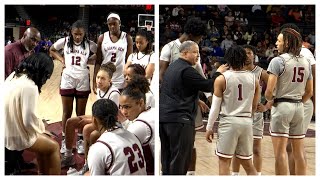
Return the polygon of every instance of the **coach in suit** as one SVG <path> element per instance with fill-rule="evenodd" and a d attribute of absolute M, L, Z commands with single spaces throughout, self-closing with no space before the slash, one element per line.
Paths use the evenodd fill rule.
<path fill-rule="evenodd" d="M 170 65 L 164 75 L 162 83 L 159 104 L 160 110 L 160 125 L 159 130 L 161 142 L 161 155 L 162 171 L 163 175 L 185 175 L 187 171 L 191 157 L 194 142 L 195 124 L 195 118 L 198 106 L 197 103 L 199 98 L 198 95 L 198 91 L 212 92 L 214 79 L 227 69 L 227 65 L 222 65 L 213 76 L 213 79 L 208 80 L 202 77 L 192 66 L 196 64 L 200 55 L 197 43 L 190 41 L 184 41 L 179 48 L 180 57 Z"/>

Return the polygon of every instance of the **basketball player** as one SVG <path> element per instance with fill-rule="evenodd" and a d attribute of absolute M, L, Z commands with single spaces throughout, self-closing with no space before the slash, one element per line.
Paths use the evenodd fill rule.
<path fill-rule="evenodd" d="M 125 85 L 126 87 L 128 83 L 131 82 L 133 77 L 137 75 L 147 76 L 144 68 L 139 64 L 131 64 L 126 68 L 125 73 Z M 147 109 L 149 107 L 155 108 L 155 98 L 152 91 L 150 90 L 145 94 L 146 96 L 146 105 Z"/>
<path fill-rule="evenodd" d="M 88 171 L 88 167 L 86 159 L 87 159 L 87 153 L 89 149 L 89 141 L 91 132 L 95 130 L 93 123 L 91 115 L 82 115 L 84 116 L 73 117 L 68 119 L 66 123 L 66 134 L 65 138 L 66 142 L 66 151 L 62 157 L 61 167 L 71 166 L 75 164 L 75 161 L 72 152 L 72 147 L 74 140 L 74 134 L 76 129 L 83 129 L 84 139 L 84 148 L 85 162 L 84 167 L 80 174 L 82 174 Z M 114 72 L 115 72 L 116 68 L 114 64 L 110 62 L 101 66 L 96 78 L 97 84 L 97 92 L 96 99 L 109 99 L 116 103 L 117 107 L 119 105 L 119 101 L 120 93 L 118 89 L 112 85 L 111 79 Z"/>
<path fill-rule="evenodd" d="M 109 30 L 98 37 L 98 42 L 97 57 L 94 70 L 94 74 L 93 78 L 95 79 L 98 71 L 101 65 L 105 63 L 110 62 L 114 63 L 116 67 L 116 71 L 112 78 L 113 85 L 121 91 L 124 87 L 124 78 L 123 71 L 124 73 L 125 62 L 128 57 L 133 51 L 133 44 L 132 37 L 126 33 L 120 30 L 121 21 L 119 15 L 115 13 L 110 13 L 107 18 L 107 23 Z M 96 82 L 93 82 L 93 89 L 96 94 Z"/>
<path fill-rule="evenodd" d="M 99 131 L 101 135 L 97 142 L 91 146 L 89 151 L 88 158 L 88 163 L 91 176 L 92 175 L 146 175 L 146 164 L 144 159 L 142 147 L 139 140 L 135 135 L 119 126 L 117 123 L 118 109 L 117 105 L 112 101 L 108 99 L 99 99 L 94 103 L 92 108 L 93 122 L 97 131 Z"/>
<path fill-rule="evenodd" d="M 287 175 L 288 163 L 286 156 L 286 149 L 288 138 L 291 139 L 294 161 L 299 163 L 295 163 L 295 170 L 297 175 L 306 175 L 306 163 L 304 153 L 304 142 L 305 130 L 303 121 L 304 119 L 304 109 L 303 104 L 312 97 L 313 91 L 313 85 L 310 61 L 300 55 L 302 40 L 300 33 L 291 28 L 283 28 L 278 36 L 276 44 L 278 50 L 281 55 L 272 59 L 268 67 L 269 78 L 265 96 L 267 101 L 273 101 L 274 104 L 271 110 L 271 117 L 270 130 L 275 156 L 275 173 L 278 175 Z"/>
<path fill-rule="evenodd" d="M 314 93 L 312 98 L 308 100 L 304 103 L 304 125 L 305 133 L 307 133 L 308 127 L 312 118 L 313 113 L 314 115 L 315 103 L 315 93 Z M 314 56 L 310 50 L 302 45 L 301 52 L 300 50 L 300 55 L 306 58 L 310 61 L 312 71 L 313 81 L 313 92 L 317 92 L 315 90 L 315 77 L 316 79 L 315 72 L 315 66 L 316 62 Z M 295 175 L 295 162 L 293 157 L 292 152 L 291 140 L 289 138 L 288 140 L 287 150 L 288 158 L 290 175 Z M 287 24 L 282 25 L 280 29 L 287 28 L 291 28 L 297 31 L 297 32 L 301 32 L 300 31 L 299 27 L 294 24 L 290 23 L 285 23 Z M 306 152 L 304 151 L 305 156 L 306 156 Z M 307 160 L 307 158 L 304 159 Z"/>
<path fill-rule="evenodd" d="M 261 102 L 261 98 L 258 104 L 257 109 L 258 110 L 254 113 L 253 124 L 253 163 L 257 171 L 257 175 L 261 175 L 262 163 L 261 145 L 261 141 L 263 137 L 264 122 L 263 113 L 264 112 L 271 108 L 272 104 L 268 101 L 265 106 Z M 268 74 L 265 70 L 258 66 L 254 64 L 255 56 L 256 55 L 255 51 L 255 47 L 254 47 L 250 45 L 243 45 L 245 46 L 241 46 L 246 50 L 247 59 L 245 63 L 244 69 L 249 71 L 253 73 L 258 80 L 260 89 L 260 93 L 262 90 L 261 86 L 264 85 L 262 84 L 266 85 L 268 80 Z M 237 157 L 233 157 L 232 166 L 232 175 L 238 175 L 239 173 L 240 165 L 240 161 Z"/>
<path fill-rule="evenodd" d="M 159 81 L 160 85 L 162 83 L 163 77 L 169 65 L 177 59 L 178 59 L 180 54 L 179 49 L 180 45 L 185 41 L 190 40 L 196 42 L 198 45 L 202 39 L 202 36 L 206 35 L 206 25 L 196 18 L 192 18 L 187 21 L 184 27 L 184 33 L 177 39 L 168 43 L 162 48 L 160 56 L 160 60 L 159 69 L 160 67 Z M 202 116 L 202 112 L 208 112 L 209 108 L 203 101 L 199 100 L 198 105 L 197 116 L 195 124 L 196 131 L 203 128 Z M 195 175 L 196 155 L 196 148 L 194 148 L 192 155 L 192 160 L 190 164 L 188 175 Z M 199 73 L 202 77 L 206 78 L 203 72 L 200 60 L 200 56 L 199 59 L 194 67 Z M 205 93 L 207 98 L 211 96 L 211 93 Z"/>
<path fill-rule="evenodd" d="M 144 157 L 145 157 L 147 174 L 150 175 L 154 175 L 154 149 L 155 135 L 154 137 L 155 129 L 155 120 L 154 113 L 155 115 L 154 109 L 146 106 L 146 93 L 149 92 L 149 82 L 145 77 L 140 75 L 136 75 L 128 84 L 121 94 L 120 99 L 120 110 L 123 116 L 131 122 L 127 129 L 129 131 L 136 135 L 136 136 L 140 141 L 142 145 Z"/>
<path fill-rule="evenodd" d="M 244 49 L 239 46 L 231 46 L 226 52 L 224 58 L 228 63 L 231 68 L 230 70 L 225 72 L 222 76 L 217 77 L 214 83 L 214 91 L 211 108 L 209 115 L 208 123 L 206 129 L 206 140 L 211 143 L 214 136 L 213 129 L 214 121 L 219 117 L 218 137 L 216 146 L 217 146 L 215 153 L 219 158 L 219 175 L 230 175 L 230 166 L 233 155 L 240 159 L 240 162 L 248 175 L 256 175 L 257 173 L 252 163 L 253 139 L 252 127 L 253 121 L 253 114 L 256 110 L 260 96 L 259 83 L 254 74 L 248 71 L 244 68 L 247 57 Z"/>
<path fill-rule="evenodd" d="M 62 137 L 63 139 L 61 145 L 60 153 L 64 154 L 66 150 L 65 143 L 65 126 L 67 119 L 71 117 L 73 109 L 73 104 L 74 98 L 76 101 L 76 113 L 78 117 L 85 114 L 86 105 L 88 97 L 90 93 L 90 79 L 89 70 L 87 64 L 89 58 L 90 52 L 96 53 L 97 48 L 96 44 L 92 41 L 88 40 L 86 35 L 85 26 L 80 19 L 72 24 L 70 32 L 71 35 L 65 38 L 61 38 L 51 46 L 50 50 L 50 54 L 56 59 L 60 61 L 64 66 L 61 79 L 60 86 L 60 91 L 62 102 L 63 109 L 62 122 Z M 83 137 L 81 133 L 79 133 L 78 137 L 77 147 L 79 155 L 84 153 L 83 144 Z M 61 56 L 59 52 L 58 51 L 63 48 L 64 56 Z M 81 129 L 77 131 L 82 133 Z"/>
<path fill-rule="evenodd" d="M 3 93 L 5 120 L 5 147 L 11 151 L 15 150 L 20 151 L 26 149 L 36 154 L 38 166 L 38 173 L 48 175 L 52 174 L 59 175 L 61 170 L 60 165 L 60 160 L 59 147 L 58 143 L 46 134 L 45 130 L 45 126 L 43 122 L 37 118 L 36 113 L 37 101 L 41 92 L 41 88 L 50 77 L 53 71 L 54 65 L 51 58 L 46 53 L 38 53 L 30 56 L 23 60 L 18 66 L 12 76 L 9 76 L 4 83 Z"/>
<path fill-rule="evenodd" d="M 139 29 L 139 30 L 136 35 L 135 40 L 136 45 L 137 49 L 137 52 L 130 54 L 127 61 L 125 68 L 126 70 L 130 64 L 139 64 L 145 68 L 146 74 L 146 78 L 150 81 L 153 76 L 153 73 L 155 69 L 155 65 L 156 57 L 154 53 L 152 48 L 152 44 L 151 33 L 149 35 L 149 32 L 144 29 Z"/>

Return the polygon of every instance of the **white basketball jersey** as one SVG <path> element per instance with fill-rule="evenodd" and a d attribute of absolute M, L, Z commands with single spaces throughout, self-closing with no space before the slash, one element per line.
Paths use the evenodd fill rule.
<path fill-rule="evenodd" d="M 119 103 L 120 93 L 119 91 L 115 86 L 111 85 L 111 87 L 107 90 L 109 91 L 105 92 L 101 90 L 98 87 L 97 90 L 97 96 L 96 94 L 97 100 L 102 99 L 109 99 L 116 103 L 117 107 L 119 107 Z"/>
<path fill-rule="evenodd" d="M 119 89 L 122 89 L 124 85 L 124 77 L 123 73 L 125 65 L 126 56 L 128 43 L 127 42 L 127 35 L 125 32 L 121 32 L 120 37 L 117 42 L 112 42 L 111 38 L 110 37 L 110 33 L 109 31 L 104 33 L 104 36 L 101 47 L 103 60 L 101 64 L 107 64 L 105 63 L 112 62 L 116 66 L 116 70 L 113 74 L 112 81 L 115 86 Z"/>
<path fill-rule="evenodd" d="M 275 98 L 286 98 L 299 100 L 302 99 L 302 96 L 305 92 L 305 88 L 307 81 L 307 80 L 310 75 L 310 63 L 306 58 L 302 57 L 295 57 L 286 53 L 281 55 L 280 56 L 284 63 L 284 71 L 279 75 L 276 88 L 275 94 Z"/>
<path fill-rule="evenodd" d="M 78 45 L 74 45 L 72 51 L 68 46 L 69 38 L 66 38 L 64 46 L 64 51 L 65 67 L 64 72 L 75 74 L 83 74 L 84 70 L 86 72 L 88 72 L 87 65 L 87 63 L 90 53 L 89 43 L 86 41 L 85 44 L 85 48 L 83 48 L 82 44 Z"/>
<path fill-rule="evenodd" d="M 161 53 L 160 59 L 163 60 L 168 61 L 170 65 L 173 61 L 174 61 L 178 59 L 180 55 L 179 48 L 181 44 L 182 43 L 178 40 L 180 39 L 175 39 L 177 40 L 172 41 L 165 45 L 169 47 L 165 47 L 164 46 L 163 51 L 168 51 L 166 50 L 170 51 L 170 57 L 164 57 L 163 54 L 167 54 L 168 52 Z"/>
<path fill-rule="evenodd" d="M 131 60 L 131 63 L 134 64 L 139 64 L 146 69 L 146 67 L 147 67 L 149 63 L 155 63 L 154 56 L 155 58 L 154 53 L 148 54 L 144 54 L 140 52 L 136 53 L 132 53 L 129 57 L 128 60 Z"/>
<path fill-rule="evenodd" d="M 227 116 L 251 117 L 252 117 L 252 106 L 255 90 L 255 75 L 248 71 L 234 71 L 230 70 L 223 73 L 223 75 L 226 81 L 226 88 L 223 94 L 223 99 L 221 105 L 221 110 L 220 115 Z"/>
<path fill-rule="evenodd" d="M 255 77 L 258 81 L 259 83 L 260 91 L 261 93 L 262 87 L 262 86 L 260 82 L 261 78 L 261 73 L 262 75 L 263 68 L 259 67 L 260 66 L 255 66 L 254 69 L 251 70 L 251 71 L 255 76 Z M 259 101 L 260 103 L 261 101 L 261 97 Z"/>
<path fill-rule="evenodd" d="M 135 135 L 126 130 L 122 128 L 119 128 L 111 132 L 107 132 L 103 133 L 94 145 L 98 145 L 99 143 L 100 148 L 102 144 L 106 149 L 108 148 L 112 153 L 112 159 L 113 163 L 111 163 L 109 167 L 106 167 L 106 174 L 115 175 L 146 175 L 146 166 L 143 154 L 142 146 L 141 146 L 140 142 Z"/>

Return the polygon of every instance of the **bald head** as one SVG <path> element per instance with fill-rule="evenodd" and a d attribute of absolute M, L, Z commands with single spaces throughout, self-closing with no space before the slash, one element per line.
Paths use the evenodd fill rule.
<path fill-rule="evenodd" d="M 21 40 L 21 42 L 24 46 L 27 51 L 30 51 L 34 49 L 38 44 L 41 39 L 41 35 L 38 29 L 34 28 L 35 27 L 31 27 L 29 28 L 25 31 L 23 36 Z"/>

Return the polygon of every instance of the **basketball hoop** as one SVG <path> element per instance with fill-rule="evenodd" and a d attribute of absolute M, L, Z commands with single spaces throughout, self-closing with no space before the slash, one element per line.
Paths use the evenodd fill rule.
<path fill-rule="evenodd" d="M 152 31 L 152 26 L 150 25 L 146 25 L 147 31 Z"/>

